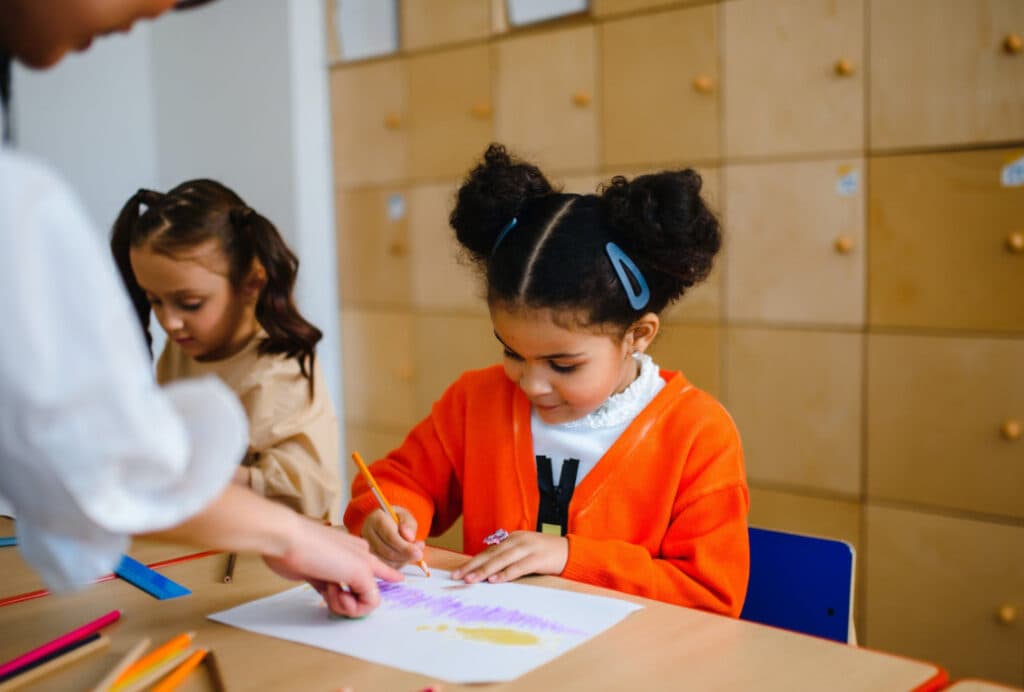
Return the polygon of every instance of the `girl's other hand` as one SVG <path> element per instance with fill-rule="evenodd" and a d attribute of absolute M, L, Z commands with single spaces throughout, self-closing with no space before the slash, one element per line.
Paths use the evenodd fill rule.
<path fill-rule="evenodd" d="M 382 509 L 377 509 L 368 516 L 363 525 L 362 536 L 368 543 L 371 551 L 387 564 L 398 569 L 410 562 L 418 561 L 423 558 L 424 542 L 415 540 L 418 525 L 414 516 L 403 507 L 395 506 L 393 508 L 400 521 L 400 525 L 396 525 L 390 515 Z"/>
<path fill-rule="evenodd" d="M 528 531 L 513 531 L 508 538 L 473 557 L 461 567 L 452 572 L 452 579 L 463 579 L 467 584 L 486 580 L 492 583 L 507 582 L 529 574 L 561 574 L 567 561 L 569 548 L 568 540 L 564 537 Z"/>

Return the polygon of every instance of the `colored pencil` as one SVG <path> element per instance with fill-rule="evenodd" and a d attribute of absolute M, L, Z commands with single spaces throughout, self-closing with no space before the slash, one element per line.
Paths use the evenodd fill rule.
<path fill-rule="evenodd" d="M 352 457 L 369 485 L 380 507 L 389 514 L 399 527 L 401 523 L 399 517 L 385 497 L 382 491 L 358 452 L 353 452 Z M 430 571 L 422 557 L 417 563 L 428 577 L 430 576 Z"/>
<path fill-rule="evenodd" d="M 223 579 L 223 583 L 232 583 L 235 566 L 237 557 L 236 553 L 233 552 L 228 555 L 225 573 Z"/>
<path fill-rule="evenodd" d="M 120 618 L 120 611 L 113 610 L 98 618 L 12 660 L 0 666 L 0 676 L 16 671 L 53 652 L 90 635 Z"/>
<path fill-rule="evenodd" d="M 4 536 L 0 538 L 0 547 L 9 547 L 17 545 L 17 536 Z"/>
<path fill-rule="evenodd" d="M 187 648 L 180 650 L 145 670 L 140 674 L 113 688 L 113 692 L 140 692 L 148 688 L 173 670 L 184 660 L 193 653 L 193 649 Z"/>
<path fill-rule="evenodd" d="M 110 642 L 109 638 L 102 634 L 95 634 L 85 643 L 75 642 L 63 652 L 46 661 L 40 665 L 31 665 L 17 673 L 11 678 L 0 684 L 0 692 L 6 692 L 17 689 L 90 654 L 108 646 Z"/>
<path fill-rule="evenodd" d="M 207 653 L 207 649 L 197 649 L 182 663 L 157 685 L 153 687 L 152 692 L 171 692 L 179 687 L 185 679 L 199 664 Z"/>
<path fill-rule="evenodd" d="M 91 692 L 107 692 L 117 678 L 141 657 L 149 646 L 151 641 L 149 637 L 144 637 L 134 645 L 100 681 L 92 688 Z"/>
<path fill-rule="evenodd" d="M 196 553 L 189 554 L 159 561 L 148 564 L 147 566 L 154 569 L 218 554 L 218 551 L 205 551 Z M 27 592 L 0 599 L 0 607 L 11 605 L 47 596 L 51 593 L 45 589 L 41 589 L 35 591 Z M 96 579 L 93 583 L 100 583 L 117 579 L 117 575 L 112 573 Z"/>
<path fill-rule="evenodd" d="M 125 670 L 114 682 L 114 688 L 119 688 L 127 683 L 132 681 L 154 666 L 173 656 L 188 647 L 195 635 L 195 632 L 186 632 L 176 636 L 140 659 Z"/>
<path fill-rule="evenodd" d="M 211 649 L 203 660 L 208 669 L 214 685 L 215 692 L 226 692 L 226 686 L 224 682 L 223 677 L 214 652 Z"/>

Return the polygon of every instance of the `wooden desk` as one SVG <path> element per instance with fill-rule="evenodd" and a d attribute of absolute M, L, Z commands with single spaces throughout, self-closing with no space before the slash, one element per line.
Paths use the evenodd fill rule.
<path fill-rule="evenodd" d="M 1002 684 L 990 681 L 978 679 L 965 678 L 956 681 L 948 687 L 944 688 L 943 692 L 1024 692 L 1021 688 L 1010 687 Z"/>
<path fill-rule="evenodd" d="M 646 606 L 611 629 L 552 662 L 512 682 L 485 686 L 444 684 L 444 690 L 549 690 L 591 692 L 598 690 L 816 690 L 883 690 L 939 689 L 946 674 L 933 665 L 617 593 L 553 577 L 531 577 L 524 582 L 550 587 L 625 598 Z M 0 608 L 0 662 L 9 659 L 116 607 L 122 611 L 121 621 L 106 630 L 113 642 L 109 651 L 91 657 L 45 679 L 35 690 L 83 689 L 96 682 L 141 636 L 150 636 L 156 644 L 184 631 L 197 631 L 196 645 L 213 648 L 229 690 L 293 690 L 328 692 L 347 685 L 357 692 L 414 692 L 439 681 L 341 655 L 232 628 L 206 619 L 206 615 L 294 586 L 271 573 L 257 557 L 239 557 L 233 584 L 222 584 L 225 556 L 217 555 L 163 568 L 162 573 L 192 589 L 192 596 L 159 602 L 121 580 L 102 583 L 74 596 L 52 596 Z M 427 560 L 432 566 L 451 570 L 464 559 L 457 554 L 428 547 Z M 197 675 L 183 690 L 209 690 L 208 681 Z"/>

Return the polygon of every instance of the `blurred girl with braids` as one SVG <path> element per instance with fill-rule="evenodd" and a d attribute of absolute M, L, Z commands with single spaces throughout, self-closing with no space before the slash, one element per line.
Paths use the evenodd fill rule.
<path fill-rule="evenodd" d="M 701 197 L 701 177 L 691 169 L 613 180 L 598 194 L 579 195 L 557 192 L 537 167 L 513 158 L 500 145 L 492 145 L 461 186 L 450 221 L 457 238 L 483 276 L 494 335 L 503 354 L 503 365 L 464 373 L 433 406 L 431 414 L 411 431 L 403 445 L 372 465 L 373 474 L 400 516 L 400 527 L 379 509 L 364 480 L 356 478 L 344 521 L 352 533 L 362 535 L 376 554 L 395 567 L 420 558 L 425 536 L 441 534 L 462 514 L 464 550 L 472 557 L 452 575 L 466 582 L 503 582 L 529 574 L 552 574 L 673 603 L 738 616 L 743 605 L 749 570 L 747 527 L 748 498 L 740 439 L 731 417 L 716 400 L 690 383 L 682 373 L 661 370 L 645 352 L 659 331 L 659 313 L 708 275 L 721 242 L 719 223 Z"/>
<path fill-rule="evenodd" d="M 313 518 L 337 523 L 341 496 L 336 419 L 314 351 L 322 332 L 300 315 L 291 296 L 299 262 L 270 221 L 250 207 L 226 186 L 211 180 L 193 180 L 182 183 L 165 194 L 141 189 L 123 207 L 114 225 L 110 246 L 147 338 L 151 310 L 169 338 L 156 367 L 160 384 L 210 374 L 218 376 L 240 399 L 250 423 L 249 449 L 234 475 L 234 482 Z"/>

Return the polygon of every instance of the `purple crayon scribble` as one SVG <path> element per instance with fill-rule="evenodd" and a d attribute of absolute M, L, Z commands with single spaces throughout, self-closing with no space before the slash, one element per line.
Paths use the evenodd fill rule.
<path fill-rule="evenodd" d="M 447 617 L 461 623 L 481 623 L 522 626 L 534 631 L 557 634 L 578 635 L 586 635 L 585 632 L 543 618 L 519 611 L 498 606 L 468 605 L 451 596 L 445 595 L 431 595 L 419 590 L 398 584 L 386 582 L 379 582 L 382 599 L 387 602 L 405 608 L 423 608 L 433 615 Z"/>

